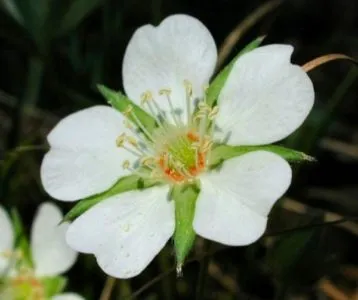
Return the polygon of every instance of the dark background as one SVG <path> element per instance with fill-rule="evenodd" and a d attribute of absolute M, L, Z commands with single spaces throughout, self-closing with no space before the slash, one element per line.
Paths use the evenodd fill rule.
<path fill-rule="evenodd" d="M 198 282 L 199 261 L 210 264 L 200 299 L 358 299 L 357 219 L 358 213 L 358 71 L 352 62 L 339 60 L 321 66 L 310 72 L 316 91 L 315 106 L 304 126 L 281 144 L 303 151 L 318 158 L 316 163 L 295 165 L 294 181 L 285 198 L 277 204 L 271 214 L 267 235 L 249 247 L 224 247 L 213 245 L 208 256 L 200 239 L 190 257 L 182 278 L 177 279 L 173 271 L 174 261 L 172 244 L 168 246 L 141 275 L 129 281 L 118 280 L 112 294 L 113 299 L 124 299 L 137 296 L 137 299 L 195 299 Z M 236 25 L 266 1 L 252 0 L 151 0 L 8 0 L 17 3 L 23 22 L 19 23 L 4 7 L 0 12 L 0 154 L 1 163 L 0 203 L 7 208 L 16 206 L 29 230 L 37 206 L 42 202 L 51 200 L 42 189 L 39 172 L 47 132 L 64 116 L 82 108 L 105 103 L 95 88 L 98 82 L 115 89 L 121 89 L 121 67 L 124 50 L 135 28 L 147 23 L 157 24 L 169 14 L 186 13 L 198 18 L 210 29 L 219 47 Z M 257 36 L 267 34 L 264 43 L 289 43 L 295 47 L 293 61 L 301 65 L 319 56 L 330 53 L 342 53 L 358 59 L 358 0 L 286 0 L 251 27 L 232 49 L 231 57 Z M 90 255 L 81 255 L 79 261 L 69 273 L 69 284 L 67 290 L 78 292 L 88 299 L 99 299 L 106 277 Z M 57 202 L 66 213 L 72 205 Z M 144 285 L 156 279 L 145 290 L 140 290 Z"/>

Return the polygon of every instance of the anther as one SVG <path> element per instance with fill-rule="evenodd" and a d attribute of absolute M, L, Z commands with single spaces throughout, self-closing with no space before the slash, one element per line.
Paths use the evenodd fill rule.
<path fill-rule="evenodd" d="M 117 137 L 116 142 L 117 147 L 122 147 L 124 145 L 124 141 L 125 142 L 127 137 L 125 133 L 122 133 L 121 135 Z"/>
<path fill-rule="evenodd" d="M 171 90 L 169 89 L 163 89 L 159 90 L 159 95 L 163 95 L 170 96 L 171 92 Z"/>
<path fill-rule="evenodd" d="M 140 162 L 143 165 L 148 167 L 154 164 L 156 160 L 154 159 L 156 158 L 150 157 L 145 157 L 141 159 Z"/>
<path fill-rule="evenodd" d="M 193 90 L 192 85 L 188 80 L 184 80 L 184 83 L 183 81 L 187 94 L 190 96 L 192 96 Z"/>
<path fill-rule="evenodd" d="M 149 101 L 153 100 L 153 96 L 151 91 L 147 90 L 149 91 L 147 91 L 143 93 L 142 92 L 141 99 L 144 104 L 145 103 Z"/>
<path fill-rule="evenodd" d="M 133 110 L 133 106 L 132 105 L 128 105 L 127 107 L 123 112 L 124 115 L 127 116 L 131 114 Z"/>
<path fill-rule="evenodd" d="M 127 139 L 128 143 L 135 147 L 139 146 L 138 145 L 138 143 L 136 139 L 130 136 L 126 136 L 126 141 Z"/>
<path fill-rule="evenodd" d="M 125 160 L 122 165 L 123 169 L 126 169 L 124 170 L 129 169 L 130 169 L 130 164 L 129 160 Z"/>
<path fill-rule="evenodd" d="M 217 114 L 218 114 L 219 110 L 218 106 L 215 106 L 210 112 L 208 116 L 209 120 L 213 120 Z"/>

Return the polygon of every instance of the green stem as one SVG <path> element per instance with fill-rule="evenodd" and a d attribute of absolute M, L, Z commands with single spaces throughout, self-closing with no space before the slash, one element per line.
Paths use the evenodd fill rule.
<path fill-rule="evenodd" d="M 200 266 L 196 291 L 196 298 L 194 299 L 199 300 L 204 299 L 205 288 L 208 272 L 208 268 L 211 256 L 204 256 L 204 257 L 200 262 Z M 203 245 L 204 252 L 210 248 L 212 243 L 209 241 L 205 240 L 204 243 L 204 247 Z"/>

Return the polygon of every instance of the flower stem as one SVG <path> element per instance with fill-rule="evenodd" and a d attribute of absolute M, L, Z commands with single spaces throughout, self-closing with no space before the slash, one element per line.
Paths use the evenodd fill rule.
<path fill-rule="evenodd" d="M 107 277 L 107 278 L 104 286 L 100 297 L 99 299 L 102 300 L 109 300 L 111 296 L 113 289 L 114 288 L 116 279 L 110 276 Z"/>

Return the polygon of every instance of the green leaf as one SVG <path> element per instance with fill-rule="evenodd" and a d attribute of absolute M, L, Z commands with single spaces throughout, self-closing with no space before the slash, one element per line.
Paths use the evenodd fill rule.
<path fill-rule="evenodd" d="M 239 57 L 248 52 L 256 48 L 260 45 L 263 40 L 263 37 L 258 37 L 243 48 L 233 59 L 215 78 L 210 85 L 207 92 L 207 97 L 206 102 L 209 106 L 213 106 L 213 105 L 217 99 L 229 75 L 234 64 Z"/>
<path fill-rule="evenodd" d="M 67 283 L 67 279 L 66 278 L 61 276 L 56 276 L 58 277 L 46 277 L 41 279 L 41 281 L 43 284 L 45 289 L 45 293 L 46 297 L 51 298 L 56 295 L 60 294 L 64 289 Z"/>
<path fill-rule="evenodd" d="M 33 264 L 31 256 L 31 252 L 28 240 L 27 241 L 26 235 L 23 224 L 21 220 L 21 218 L 16 208 L 11 209 L 11 217 L 13 224 L 15 235 L 15 248 L 22 251 L 23 257 L 21 262 L 22 262 L 31 267 L 33 266 Z"/>
<path fill-rule="evenodd" d="M 18 6 L 16 0 L 1 0 L 0 3 L 0 7 L 6 11 L 10 16 L 20 24 L 23 25 L 24 21 L 22 16 L 18 8 Z"/>
<path fill-rule="evenodd" d="M 98 85 L 98 88 L 102 95 L 106 98 L 107 102 L 111 105 L 116 109 L 123 113 L 127 110 L 130 105 L 133 109 L 133 112 L 138 119 L 148 132 L 152 133 L 156 126 L 156 122 L 154 118 L 131 101 L 130 99 L 120 92 L 114 91 L 103 85 Z M 139 129 L 140 127 L 135 119 L 131 116 L 129 116 L 129 119 L 136 124 Z"/>
<path fill-rule="evenodd" d="M 184 263 L 185 259 L 192 248 L 196 235 L 193 229 L 193 220 L 194 218 L 196 201 L 200 191 L 196 183 L 191 185 L 179 186 L 174 186 L 171 196 L 175 204 L 175 220 L 176 224 L 175 226 L 174 241 L 175 251 L 177 263 L 177 272 L 180 273 L 181 271 L 181 267 Z"/>
<path fill-rule="evenodd" d="M 89 197 L 78 202 L 65 216 L 62 222 L 72 221 L 79 216 L 96 204 L 108 198 L 118 194 L 123 193 L 127 191 L 138 189 L 143 189 L 151 187 L 159 183 L 157 181 L 153 180 L 144 179 L 136 175 L 131 175 L 122 178 L 111 188 L 105 192 Z"/>
<path fill-rule="evenodd" d="M 276 154 L 280 156 L 286 160 L 292 163 L 307 162 L 312 162 L 316 161 L 315 158 L 308 155 L 302 152 L 280 146 L 276 145 L 251 146 L 232 146 L 220 144 L 215 146 L 211 153 L 210 164 L 212 166 L 216 166 L 220 164 L 226 160 L 234 157 L 242 155 L 249 152 L 262 150 L 263 151 L 268 151 Z"/>
<path fill-rule="evenodd" d="M 59 28 L 57 32 L 58 35 L 62 35 L 73 29 L 77 26 L 90 14 L 99 6 L 103 3 L 103 0 L 76 0 L 71 2 L 71 4 L 66 13 L 63 17 Z"/>

